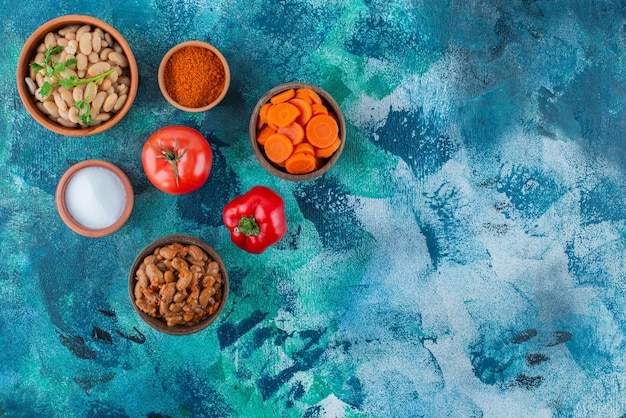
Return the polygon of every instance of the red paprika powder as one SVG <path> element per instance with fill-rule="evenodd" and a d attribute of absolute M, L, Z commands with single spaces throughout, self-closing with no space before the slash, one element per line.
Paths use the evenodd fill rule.
<path fill-rule="evenodd" d="M 222 93 L 225 83 L 225 72 L 223 64 L 213 51 L 198 46 L 185 46 L 171 56 L 164 69 L 164 76 L 165 88 L 174 101 L 185 107 L 196 108 L 207 106 L 215 100 Z"/>

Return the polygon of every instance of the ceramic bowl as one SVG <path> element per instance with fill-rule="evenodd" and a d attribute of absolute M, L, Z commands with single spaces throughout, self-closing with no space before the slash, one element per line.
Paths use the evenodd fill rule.
<path fill-rule="evenodd" d="M 188 112 L 204 112 L 218 105 L 225 96 L 229 88 L 231 76 L 228 64 L 224 56 L 217 48 L 212 45 L 201 41 L 193 40 L 181 43 L 170 49 L 163 57 L 158 70 L 158 83 L 162 94 L 170 104 L 180 110 Z M 223 88 L 220 93 L 209 103 L 195 107 L 177 102 L 172 96 L 168 90 L 168 82 L 172 82 L 168 78 L 168 63 L 176 53 L 184 48 L 202 48 L 212 52 L 219 60 L 223 66 L 224 74 L 224 79 Z M 180 74 L 181 77 L 189 76 L 191 80 L 194 75 Z M 207 80 L 208 84 L 214 80 Z M 174 69 L 171 71 L 180 71 Z"/>
<path fill-rule="evenodd" d="M 138 254 L 131 267 L 128 278 L 128 288 L 130 299 L 134 309 L 143 321 L 153 328 L 159 331 L 167 334 L 181 336 L 196 333 L 206 328 L 214 322 L 221 313 L 227 301 L 229 292 L 229 282 L 227 270 L 219 254 L 208 244 L 202 240 L 192 236 L 180 234 L 174 234 L 159 238 L 149 244 Z M 222 296 L 219 302 L 219 306 L 213 313 L 206 316 L 196 323 L 191 325 L 182 324 L 178 325 L 168 326 L 164 319 L 150 316 L 139 308 L 136 303 L 135 292 L 135 287 L 137 283 L 136 274 L 144 259 L 148 256 L 154 253 L 156 248 L 166 246 L 173 243 L 179 243 L 185 246 L 194 245 L 198 246 L 207 254 L 209 258 L 217 262 L 222 276 Z"/>
<path fill-rule="evenodd" d="M 59 182 L 56 191 L 56 203 L 58 211 L 63 221 L 71 230 L 86 237 L 97 238 L 109 235 L 120 229 L 129 218 L 133 208 L 134 200 L 134 194 L 132 185 L 125 173 L 118 167 L 106 161 L 98 160 L 86 160 L 73 165 L 64 173 Z M 124 201 L 119 204 L 124 206 L 115 209 L 122 212 L 119 216 L 106 212 L 103 217 L 94 220 L 97 216 L 111 206 L 113 201 L 109 194 L 98 197 L 91 192 L 97 193 L 98 189 L 118 191 L 123 194 Z M 95 170 L 98 175 L 96 182 L 93 177 L 84 177 L 86 172 L 81 170 L 94 168 L 102 170 Z M 77 190 L 82 204 L 77 206 L 75 199 L 68 196 L 76 196 Z M 95 225 L 106 220 L 110 220 L 101 227 Z M 76 173 L 84 174 L 79 177 Z"/>
<path fill-rule="evenodd" d="M 249 128 L 249 135 L 251 146 L 256 157 L 262 166 L 270 173 L 282 179 L 293 181 L 306 181 L 311 180 L 323 175 L 332 168 L 339 158 L 344 148 L 346 136 L 346 128 L 344 116 L 339 106 L 330 94 L 315 85 L 299 82 L 290 82 L 275 87 L 262 96 L 254 108 L 250 119 Z M 336 118 L 339 128 L 339 137 L 341 140 L 340 146 L 331 157 L 322 160 L 321 166 L 314 171 L 304 174 L 293 174 L 289 173 L 283 168 L 275 164 L 268 159 L 262 146 L 257 142 L 257 124 L 261 107 L 265 104 L 269 102 L 272 97 L 284 91 L 291 89 L 296 90 L 300 88 L 307 88 L 316 92 L 321 98 L 323 103 Z"/>
<path fill-rule="evenodd" d="M 118 31 L 108 24 L 94 17 L 78 15 L 67 15 L 50 20 L 42 25 L 32 33 L 25 43 L 19 57 L 16 76 L 19 95 L 27 110 L 34 119 L 44 127 L 58 134 L 69 136 L 85 136 L 97 134 L 106 131 L 118 123 L 128 112 L 136 96 L 138 87 L 138 70 L 135 58 L 128 43 Z M 56 32 L 69 25 L 90 25 L 92 29 L 99 28 L 110 35 L 120 46 L 128 61 L 128 66 L 125 72 L 130 80 L 126 101 L 117 112 L 113 113 L 110 119 L 98 125 L 83 127 L 66 127 L 51 119 L 36 105 L 37 101 L 31 93 L 25 80 L 30 74 L 30 64 L 37 52 L 37 48 L 43 43 L 46 35 L 51 32 Z"/>

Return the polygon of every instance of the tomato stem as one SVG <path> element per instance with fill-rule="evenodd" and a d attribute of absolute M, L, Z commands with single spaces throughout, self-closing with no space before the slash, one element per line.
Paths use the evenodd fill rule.
<path fill-rule="evenodd" d="M 173 171 L 175 175 L 176 186 L 179 187 L 179 178 L 177 165 L 179 161 L 183 158 L 188 149 L 190 144 L 186 146 L 180 154 L 178 154 L 178 148 L 179 144 L 177 138 L 173 149 L 170 149 L 161 145 L 160 141 L 158 139 L 157 142 L 158 146 L 156 146 L 151 143 L 148 145 L 163 155 L 156 156 L 157 159 L 164 159 L 172 165 Z"/>

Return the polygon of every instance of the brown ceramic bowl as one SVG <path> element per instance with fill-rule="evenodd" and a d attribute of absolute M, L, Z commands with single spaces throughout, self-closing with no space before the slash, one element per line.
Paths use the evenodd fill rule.
<path fill-rule="evenodd" d="M 158 83 L 162 94 L 169 103 L 180 110 L 188 112 L 201 112 L 206 111 L 218 105 L 225 96 L 229 88 L 231 76 L 228 64 L 225 58 L 219 50 L 212 45 L 201 41 L 193 40 L 178 44 L 169 50 L 164 56 L 158 69 Z M 218 58 L 222 65 L 224 70 L 224 82 L 222 91 L 216 98 L 206 105 L 201 105 L 197 107 L 193 107 L 180 103 L 175 100 L 167 89 L 166 70 L 168 63 L 174 54 L 187 47 L 193 47 L 202 48 L 211 51 Z"/>
<path fill-rule="evenodd" d="M 120 229 L 128 219 L 132 211 L 134 202 L 134 194 L 132 185 L 124 172 L 116 166 L 108 162 L 100 160 L 85 160 L 70 167 L 61 178 L 56 189 L 56 204 L 60 215 L 65 224 L 76 233 L 87 237 L 96 238 L 109 235 Z M 123 193 L 125 200 L 122 208 L 116 208 L 122 213 L 118 215 L 108 213 L 97 221 L 105 224 L 97 226 L 93 218 L 105 205 L 97 196 L 92 198 L 91 190 L 98 190 L 103 192 L 100 197 L 111 204 L 112 200 L 108 191 L 119 191 Z M 98 183 L 90 182 L 94 178 L 93 174 L 88 176 L 89 171 L 80 171 L 86 169 L 101 169 L 95 170 L 99 177 Z M 82 206 L 77 208 L 74 198 L 65 199 L 68 195 L 75 196 L 78 190 Z M 95 185 L 94 189 L 82 187 L 86 184 Z M 107 175 L 104 179 L 101 175 Z"/>
<path fill-rule="evenodd" d="M 19 95 L 27 110 L 37 122 L 46 128 L 61 135 L 72 136 L 85 136 L 97 134 L 108 130 L 120 121 L 127 113 L 135 99 L 138 87 L 138 74 L 137 63 L 129 45 L 120 33 L 108 24 L 94 17 L 78 15 L 67 15 L 50 20 L 39 27 L 26 41 L 19 57 L 16 76 Z M 92 29 L 99 28 L 110 35 L 121 47 L 129 63 L 125 73 L 131 79 L 125 103 L 117 112 L 112 114 L 110 119 L 98 125 L 83 127 L 66 127 L 51 119 L 36 105 L 37 101 L 31 93 L 25 81 L 26 77 L 30 75 L 30 64 L 35 56 L 37 49 L 43 42 L 46 35 L 51 32 L 56 32 L 66 26 L 75 24 L 82 25 L 90 25 Z"/>
<path fill-rule="evenodd" d="M 346 134 L 346 128 L 344 116 L 338 104 L 329 93 L 314 85 L 298 82 L 291 82 L 277 86 L 270 90 L 259 100 L 254 108 L 250 119 L 249 128 L 249 132 L 250 142 L 254 153 L 260 163 L 267 171 L 276 176 L 283 179 L 293 181 L 306 181 L 314 179 L 328 172 L 337 161 L 342 153 L 345 144 Z M 268 159 L 262 147 L 256 140 L 257 132 L 257 123 L 261 107 L 277 94 L 290 89 L 298 89 L 300 88 L 308 88 L 316 92 L 321 98 L 323 103 L 336 118 L 339 126 L 339 136 L 341 140 L 341 144 L 332 156 L 323 160 L 321 166 L 314 171 L 304 174 L 293 174 L 289 173 L 283 168 L 275 164 Z"/>
<path fill-rule="evenodd" d="M 128 283 L 128 289 L 131 302 L 138 315 L 151 327 L 161 332 L 172 335 L 181 336 L 196 333 L 206 328 L 214 322 L 222 311 L 227 301 L 229 292 L 229 280 L 227 271 L 221 258 L 217 252 L 209 245 L 205 242 L 195 237 L 181 234 L 174 234 L 159 238 L 149 244 L 142 250 L 134 261 L 129 272 Z M 156 248 L 165 246 L 173 243 L 180 243 L 186 246 L 192 244 L 201 248 L 212 260 L 216 261 L 220 269 L 222 276 L 222 298 L 217 309 L 213 313 L 206 316 L 197 323 L 190 325 L 186 325 L 182 324 L 178 325 L 168 326 L 164 319 L 151 316 L 144 312 L 136 305 L 135 290 L 135 286 L 137 282 L 136 273 L 146 257 L 154 253 Z"/>

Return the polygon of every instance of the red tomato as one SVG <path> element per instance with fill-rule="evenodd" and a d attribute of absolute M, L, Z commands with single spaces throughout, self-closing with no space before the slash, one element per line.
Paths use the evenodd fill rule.
<path fill-rule="evenodd" d="M 167 126 L 154 133 L 144 145 L 142 153 L 142 161 L 145 173 L 154 186 L 165 193 L 174 194 L 185 194 L 195 191 L 205 183 L 209 176 L 212 165 L 212 151 L 208 142 L 201 133 L 191 128 L 183 126 Z"/>

